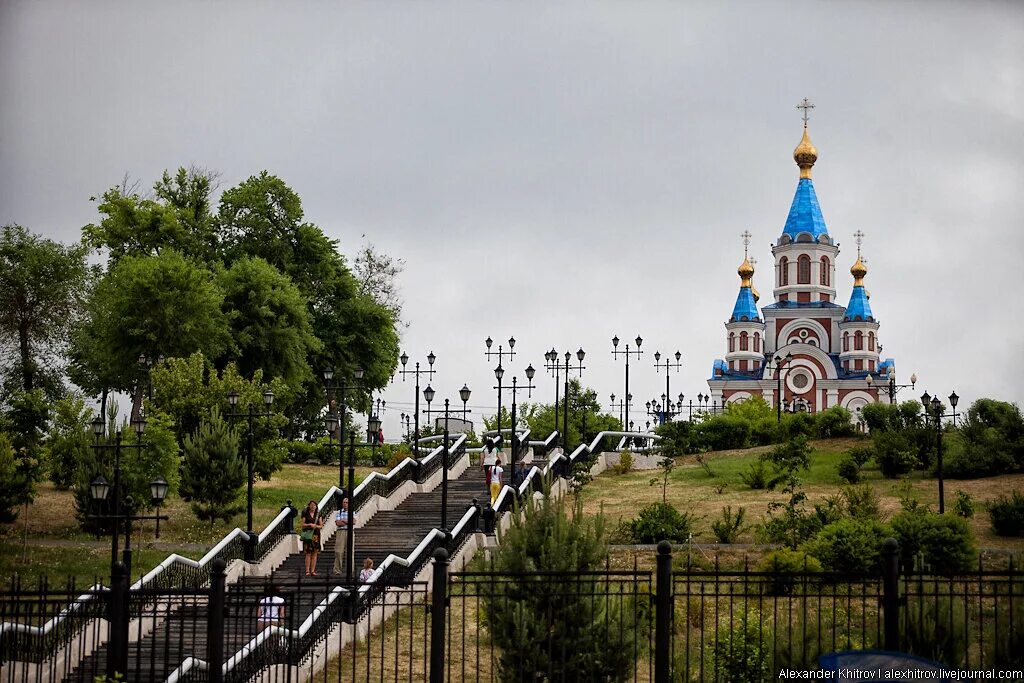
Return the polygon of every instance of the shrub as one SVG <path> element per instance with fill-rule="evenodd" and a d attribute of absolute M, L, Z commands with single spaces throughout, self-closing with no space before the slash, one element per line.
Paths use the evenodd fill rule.
<path fill-rule="evenodd" d="M 326 464 L 322 458 L 318 448 L 319 444 L 311 442 L 298 440 L 299 441 L 290 441 L 286 443 L 287 453 L 287 461 L 294 464 L 304 464 L 312 460 L 316 460 L 322 464 Z"/>
<path fill-rule="evenodd" d="M 694 434 L 690 446 L 692 450 L 720 450 L 744 448 L 748 446 L 751 432 L 750 423 L 742 418 L 729 415 L 717 415 L 709 418 L 698 424 L 694 429 Z"/>
<path fill-rule="evenodd" d="M 1011 497 L 1002 495 L 989 504 L 989 512 L 992 528 L 997 535 L 1004 536 L 1024 536 L 1024 494 L 1014 490 Z"/>
<path fill-rule="evenodd" d="M 905 434 L 893 431 L 884 431 L 873 436 L 875 458 L 883 475 L 888 478 L 897 478 L 909 473 L 918 465 L 919 459 L 914 445 Z"/>
<path fill-rule="evenodd" d="M 726 623 L 717 629 L 712 650 L 716 680 L 742 683 L 768 680 L 771 674 L 772 638 L 771 632 L 763 625 L 760 613 L 752 609 L 747 609 L 732 619 L 732 623 Z"/>
<path fill-rule="evenodd" d="M 616 474 L 622 475 L 631 471 L 633 467 L 633 460 L 632 453 L 629 449 L 625 449 L 620 454 L 619 462 L 613 466 L 613 469 Z"/>
<path fill-rule="evenodd" d="M 858 486 L 846 486 L 840 490 L 845 503 L 846 511 L 850 517 L 858 519 L 881 519 L 880 497 L 869 484 Z"/>
<path fill-rule="evenodd" d="M 924 563 L 924 567 L 916 567 L 919 571 L 927 568 L 932 571 L 946 574 L 970 570 L 977 562 L 977 552 L 974 537 L 966 520 L 958 516 L 932 513 L 923 508 L 900 512 L 892 519 L 891 526 L 900 545 L 902 563 L 906 570 L 913 570 L 918 560 Z"/>
<path fill-rule="evenodd" d="M 759 459 L 749 465 L 748 472 L 739 472 L 739 478 L 745 485 L 754 490 L 763 490 L 768 487 L 769 479 L 769 472 L 764 460 Z"/>
<path fill-rule="evenodd" d="M 930 660 L 939 662 L 951 668 L 959 668 L 965 662 L 967 638 L 964 602 L 959 598 L 953 598 L 943 595 L 921 595 L 907 598 L 907 603 L 900 611 L 900 643 L 902 651 Z"/>
<path fill-rule="evenodd" d="M 773 417 L 759 419 L 751 423 L 751 439 L 754 444 L 759 445 L 767 445 L 775 443 L 781 440 L 780 429 L 777 418 Z"/>
<path fill-rule="evenodd" d="M 90 429 L 92 410 L 86 406 L 83 399 L 73 396 L 69 396 L 58 401 L 54 407 L 51 427 L 43 446 L 44 459 L 50 478 L 58 490 L 66 490 L 74 484 L 75 472 L 79 462 L 88 458 L 88 453 L 92 437 Z"/>
<path fill-rule="evenodd" d="M 32 502 L 37 465 L 32 458 L 26 456 L 22 453 L 16 453 L 12 445 L 11 440 L 5 433 L 0 432 L 0 522 L 14 522 L 17 518 L 19 513 L 18 506 Z"/>
<path fill-rule="evenodd" d="M 817 435 L 822 438 L 833 438 L 851 436 L 856 432 L 850 411 L 841 406 L 833 406 L 815 415 Z"/>
<path fill-rule="evenodd" d="M 892 529 L 876 520 L 844 519 L 824 527 L 815 538 L 805 544 L 805 551 L 819 559 L 826 570 L 848 574 L 865 575 L 880 571 L 881 551 L 883 541 L 892 535 Z"/>
<path fill-rule="evenodd" d="M 509 530 L 501 534 L 500 548 L 492 560 L 490 570 L 510 577 L 481 599 L 483 619 L 497 650 L 500 680 L 531 681 L 549 677 L 553 680 L 624 680 L 633 669 L 640 645 L 649 641 L 649 596 L 620 595 L 603 580 L 580 584 L 578 580 L 566 581 L 556 578 L 564 573 L 595 570 L 605 565 L 607 546 L 603 518 L 584 517 L 579 501 L 571 509 L 548 492 L 539 502 L 532 496 L 513 516 Z"/>
<path fill-rule="evenodd" d="M 182 471 L 181 495 L 183 499 L 191 502 L 192 510 L 200 520 L 228 520 L 243 508 L 238 502 L 242 487 L 246 481 L 245 463 L 238 453 L 239 441 L 238 432 L 230 428 L 215 407 L 208 419 L 204 419 L 196 433 L 185 438 Z"/>
<path fill-rule="evenodd" d="M 807 437 L 814 436 L 816 429 L 816 423 L 813 415 L 805 412 L 799 412 L 795 413 L 787 413 L 783 415 L 781 427 L 781 436 L 786 439 L 792 439 L 800 436 Z"/>
<path fill-rule="evenodd" d="M 663 455 L 673 457 L 681 456 L 691 452 L 691 440 L 693 432 L 693 422 L 679 420 L 678 421 L 666 422 L 658 426 L 655 431 L 662 439 L 657 442 L 658 447 Z"/>
<path fill-rule="evenodd" d="M 993 476 L 1014 471 L 1019 467 L 1011 452 L 1003 446 L 987 442 L 989 437 L 994 441 L 996 437 L 990 434 L 983 437 L 977 437 L 979 441 L 968 440 L 966 431 L 949 433 L 944 439 L 944 472 L 946 477 L 965 479 Z"/>
<path fill-rule="evenodd" d="M 773 575 L 765 578 L 768 595 L 790 595 L 797 582 L 797 575 L 809 573 L 818 573 L 822 572 L 822 566 L 818 559 L 800 551 L 784 549 L 772 551 L 765 555 L 757 567 L 758 572 L 770 573 Z"/>
<path fill-rule="evenodd" d="M 665 540 L 672 542 L 684 542 L 688 540 L 695 530 L 697 518 L 689 512 L 682 513 L 670 504 L 663 502 L 657 502 L 644 507 L 630 525 L 632 538 L 635 543 L 655 543 Z"/>
<path fill-rule="evenodd" d="M 412 455 L 411 447 L 407 444 L 403 443 L 394 448 L 390 454 L 385 466 L 386 466 L 389 472 L 399 465 L 403 461 Z"/>
<path fill-rule="evenodd" d="M 745 507 L 739 507 L 737 511 L 733 514 L 731 506 L 727 506 L 722 509 L 721 514 L 719 519 L 712 522 L 712 530 L 718 542 L 724 544 L 730 544 L 735 542 L 737 538 L 747 527 L 744 523 L 745 515 Z"/>
<path fill-rule="evenodd" d="M 860 467 L 863 467 L 874 455 L 873 449 L 869 446 L 855 446 L 847 451 L 847 455 Z"/>
<path fill-rule="evenodd" d="M 972 476 L 980 476 L 984 474 L 997 474 L 1024 469 L 1024 419 L 1019 408 L 1014 404 L 990 399 L 979 399 L 971 405 L 959 430 L 965 447 L 951 453 L 954 466 L 974 464 Z"/>
<path fill-rule="evenodd" d="M 837 466 L 838 475 L 844 480 L 852 484 L 857 484 L 860 480 L 860 467 L 856 461 L 847 453 L 839 462 Z"/>
<path fill-rule="evenodd" d="M 955 499 L 953 505 L 953 510 L 955 514 L 966 519 L 974 516 L 975 510 L 975 503 L 971 494 L 962 490 L 957 490 L 955 494 Z"/>

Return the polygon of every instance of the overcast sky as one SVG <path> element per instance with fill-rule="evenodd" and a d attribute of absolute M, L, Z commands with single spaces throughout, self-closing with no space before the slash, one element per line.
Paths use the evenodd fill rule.
<path fill-rule="evenodd" d="M 867 281 L 886 356 L 895 358 L 901 381 L 917 372 L 919 393 L 1024 400 L 1021 283 L 1024 157 L 1024 4 L 1007 2 L 661 3 L 338 2 L 16 2 L 0 0 L 0 223 L 14 222 L 67 242 L 98 215 L 89 199 L 128 175 L 150 186 L 163 169 L 192 164 L 221 171 L 224 189 L 264 169 L 283 178 L 303 199 L 306 215 L 351 254 L 366 240 L 408 263 L 402 281 L 408 323 L 402 344 L 414 361 L 435 352 L 437 402 L 469 383 L 478 412 L 495 403 L 493 365 L 484 358 L 484 338 L 518 340 L 506 379 L 530 363 L 541 369 L 545 349 L 586 349 L 584 380 L 605 400 L 623 395 L 623 361 L 612 359 L 610 338 L 643 336 L 644 358 L 631 364 L 631 389 L 639 404 L 665 389 L 652 354 L 682 352 L 684 367 L 672 376 L 671 394 L 706 392 L 712 361 L 725 355 L 724 326 L 737 295 L 742 230 L 750 230 L 762 305 L 771 302 L 772 243 L 782 230 L 799 174 L 791 155 L 800 137 L 799 99 L 815 102 L 809 130 L 820 155 L 813 177 L 830 234 L 840 242 L 838 300 L 849 300 L 855 230 L 866 233 Z M 386 391 L 385 433 L 396 437 L 398 413 L 412 408 L 413 384 L 399 380 Z M 555 383 L 540 370 L 534 400 L 552 401 Z"/>

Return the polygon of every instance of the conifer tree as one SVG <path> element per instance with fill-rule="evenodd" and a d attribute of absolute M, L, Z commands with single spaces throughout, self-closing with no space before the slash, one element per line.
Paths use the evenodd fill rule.
<path fill-rule="evenodd" d="M 192 510 L 199 519 L 214 521 L 218 519 L 228 520 L 243 509 L 238 500 L 246 480 L 246 470 L 244 460 L 239 454 L 239 435 L 225 421 L 215 407 L 208 418 L 204 418 L 196 432 L 185 439 L 180 493 L 183 499 L 191 502 Z"/>

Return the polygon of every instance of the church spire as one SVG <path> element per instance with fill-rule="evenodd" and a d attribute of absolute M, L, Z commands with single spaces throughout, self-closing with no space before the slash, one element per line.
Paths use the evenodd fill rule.
<path fill-rule="evenodd" d="M 744 244 L 744 259 L 738 268 L 737 273 L 741 279 L 741 284 L 730 322 L 743 321 L 760 321 L 760 316 L 758 312 L 752 286 L 752 277 L 754 273 L 754 269 L 748 257 L 748 249 L 751 235 L 748 230 L 741 234 Z"/>
<path fill-rule="evenodd" d="M 794 159 L 799 167 L 801 179 L 811 179 L 811 170 L 817 159 L 817 151 L 809 139 L 808 128 L 809 110 L 815 107 L 807 98 L 804 98 L 801 103 L 797 105 L 797 109 L 803 109 L 803 135 L 800 142 L 794 151 Z"/>
<path fill-rule="evenodd" d="M 864 285 L 864 279 L 867 273 L 867 268 L 862 259 L 861 252 L 861 246 L 864 235 L 859 229 L 854 235 L 857 246 L 857 259 L 849 271 L 854 278 L 854 284 L 849 304 L 844 317 L 844 321 L 874 321 L 873 315 L 869 301 L 870 296 Z"/>

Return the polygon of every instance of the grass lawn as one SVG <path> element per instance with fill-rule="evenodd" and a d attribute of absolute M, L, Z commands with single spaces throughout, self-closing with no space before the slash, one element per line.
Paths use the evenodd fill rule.
<path fill-rule="evenodd" d="M 74 576 L 78 582 L 91 581 L 93 576 L 109 576 L 109 536 L 99 538 L 81 531 L 77 525 L 71 491 L 57 491 L 50 482 L 43 482 L 38 486 L 35 500 L 14 524 L 0 524 L 0 582 L 6 583 L 15 573 L 29 578 L 47 575 L 64 583 L 65 577 Z M 213 524 L 197 520 L 188 504 L 172 494 L 161 510 L 171 518 L 161 524 L 161 539 L 154 539 L 154 522 L 135 523 L 133 539 L 133 578 L 149 570 L 173 551 L 196 560 L 233 528 L 245 526 L 244 493 L 240 499 L 244 510 L 227 524 L 220 520 Z M 287 464 L 268 481 L 257 481 L 254 488 L 254 526 L 258 531 L 274 519 L 288 499 L 300 510 L 311 499 L 319 500 L 330 486 L 337 483 L 337 467 Z M 383 471 L 384 468 L 356 467 L 356 478 L 359 482 L 372 471 Z"/>
<path fill-rule="evenodd" d="M 680 457 L 667 485 L 667 500 L 681 510 L 689 510 L 702 517 L 695 541 L 710 543 L 716 542 L 709 526 L 725 506 L 746 507 L 748 524 L 764 518 L 769 502 L 787 499 L 781 492 L 751 490 L 742 483 L 739 475 L 772 446 L 747 449 L 709 453 L 705 456 L 711 475 L 692 456 Z M 631 520 L 643 506 L 662 499 L 661 470 L 648 470 L 618 475 L 608 471 L 596 478 L 583 492 L 585 511 L 593 515 L 602 509 L 612 526 L 623 520 Z M 1024 550 L 1022 539 L 995 536 L 991 529 L 988 515 L 983 503 L 1014 490 L 1024 489 L 1024 473 L 990 478 L 967 480 L 945 479 L 945 495 L 948 514 L 958 489 L 970 493 L 976 501 L 976 514 L 969 520 L 980 547 Z M 837 462 L 852 446 L 866 442 L 856 438 L 811 441 L 813 452 L 809 471 L 802 474 L 801 479 L 810 504 L 836 494 L 845 483 L 836 472 Z M 871 485 L 879 495 L 884 514 L 891 516 L 900 511 L 896 488 L 897 481 L 884 478 L 872 461 L 862 471 L 862 482 Z M 918 500 L 937 509 L 937 480 L 915 472 L 909 479 Z M 754 533 L 750 529 L 740 537 L 739 542 L 754 543 Z M 655 486 L 649 485 L 653 478 L 659 479 Z"/>

